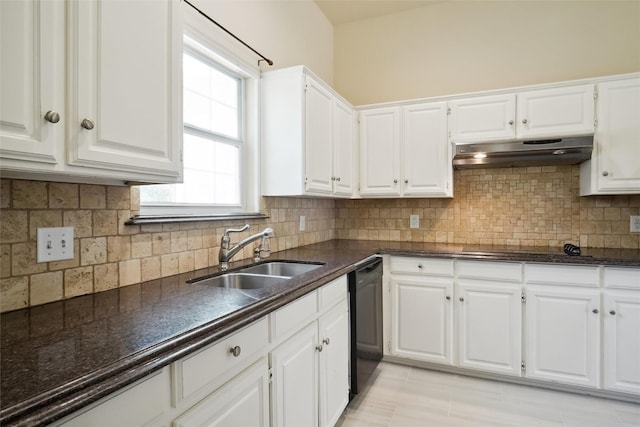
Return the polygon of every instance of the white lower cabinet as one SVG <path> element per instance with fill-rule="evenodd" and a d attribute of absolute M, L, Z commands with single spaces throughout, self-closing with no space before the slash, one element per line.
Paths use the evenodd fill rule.
<path fill-rule="evenodd" d="M 510 283 L 506 284 L 491 282 L 465 280 L 457 282 L 456 287 L 458 330 L 459 367 L 499 373 L 509 375 L 520 376 L 521 370 L 521 313 L 522 309 L 521 294 L 521 288 L 519 283 Z"/>
<path fill-rule="evenodd" d="M 269 372 L 267 359 L 263 358 L 249 369 L 236 377 L 172 422 L 172 427 L 244 427 L 248 426 L 259 427 L 269 427 Z"/>
<path fill-rule="evenodd" d="M 333 426 L 348 403 L 348 331 L 349 325 L 346 299 L 343 299 L 337 306 L 307 326 L 271 352 L 272 380 L 272 425 L 286 427 L 321 426 Z"/>
<path fill-rule="evenodd" d="M 563 383 L 592 387 L 599 387 L 600 345 L 600 291 L 593 289 L 580 289 L 550 286 L 527 286 L 526 296 L 527 300 L 526 315 L 526 376 L 530 378 L 555 381 Z"/>
<path fill-rule="evenodd" d="M 453 282 L 451 278 L 394 276 L 391 280 L 391 354 L 412 359 L 445 364 L 449 365 L 453 364 L 453 309 L 452 305 L 453 291 Z"/>

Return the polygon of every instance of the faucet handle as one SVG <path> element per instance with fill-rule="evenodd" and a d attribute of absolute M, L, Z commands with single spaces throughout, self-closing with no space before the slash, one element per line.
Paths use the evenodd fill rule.
<path fill-rule="evenodd" d="M 230 232 L 241 232 L 245 231 L 249 228 L 249 224 L 245 224 L 242 228 L 230 228 L 225 230 L 224 235 L 224 236 L 228 237 Z"/>

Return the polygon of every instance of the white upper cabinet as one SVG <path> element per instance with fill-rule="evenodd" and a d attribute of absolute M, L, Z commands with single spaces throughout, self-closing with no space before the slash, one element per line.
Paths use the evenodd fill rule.
<path fill-rule="evenodd" d="M 432 102 L 395 107 L 385 107 L 360 110 L 360 194 L 364 196 L 372 196 L 443 197 L 453 197 L 451 152 L 447 142 L 447 107 L 445 102 Z"/>
<path fill-rule="evenodd" d="M 4 175 L 21 178 L 86 182 L 87 177 L 94 181 L 115 182 L 134 181 L 159 183 L 182 181 L 181 151 L 182 147 L 182 31 L 180 23 L 180 2 L 173 0 L 149 2 L 125 1 L 2 1 L 2 126 L 0 131 L 2 170 Z"/>
<path fill-rule="evenodd" d="M 169 181 L 179 179 L 181 167 L 180 157 L 182 128 L 181 108 L 174 108 L 174 103 L 181 104 L 181 64 L 182 50 L 181 37 L 172 35 L 181 31 L 178 19 L 180 2 L 172 1 L 139 2 L 135 1 L 101 1 L 73 1 L 69 3 L 69 29 L 70 33 L 68 82 L 70 107 L 67 126 L 69 145 L 69 160 L 71 164 L 139 173 L 165 175 Z"/>
<path fill-rule="evenodd" d="M 450 141 L 456 143 L 507 141 L 517 139 L 536 139 L 588 135 L 594 133 L 594 84 L 586 84 L 546 89 L 540 89 L 508 94 L 456 99 L 449 101 L 450 117 L 449 121 Z"/>
<path fill-rule="evenodd" d="M 595 145 L 591 160 L 581 164 L 581 174 L 580 191 L 581 195 L 609 194 L 640 194 L 640 135 L 640 78 L 634 78 L 605 82 L 598 84 L 597 111 L 597 123 L 595 135 Z"/>
<path fill-rule="evenodd" d="M 457 143 L 462 143 L 484 141 L 507 141 L 515 139 L 515 94 L 486 96 L 449 100 L 449 123 L 450 141 Z"/>
<path fill-rule="evenodd" d="M 262 172 L 262 194 L 266 196 L 282 196 L 305 195 L 332 197 L 352 197 L 354 188 L 354 128 L 353 107 L 343 99 L 328 86 L 302 66 L 267 72 L 262 76 L 262 143 L 261 150 Z"/>
<path fill-rule="evenodd" d="M 0 160 L 4 169 L 7 161 L 23 161 L 23 167 L 40 168 L 39 163 L 54 165 L 64 160 L 60 149 L 64 146 L 65 103 L 64 98 L 64 45 L 65 41 L 64 18 L 65 7 L 64 2 L 15 0 L 0 1 L 0 49 L 2 53 L 0 64 L 0 133 Z"/>
<path fill-rule="evenodd" d="M 364 196 L 400 196 L 400 109 L 396 107 L 385 107 L 360 111 L 359 115 L 360 159 L 360 194 Z"/>

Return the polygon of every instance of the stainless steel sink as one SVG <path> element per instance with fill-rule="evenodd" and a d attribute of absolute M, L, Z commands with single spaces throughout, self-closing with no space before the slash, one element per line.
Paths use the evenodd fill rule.
<path fill-rule="evenodd" d="M 193 284 L 211 286 L 222 287 L 232 289 L 260 289 L 279 285 L 291 278 L 287 277 L 274 275 L 251 274 L 242 272 L 243 273 L 229 273 L 217 276 L 197 280 L 189 281 Z"/>
<path fill-rule="evenodd" d="M 273 261 L 241 269 L 240 271 L 244 273 L 261 274 L 273 276 L 279 276 L 294 277 L 306 273 L 322 266 L 323 264 L 314 263 L 316 264 L 295 262 L 277 261 Z"/>

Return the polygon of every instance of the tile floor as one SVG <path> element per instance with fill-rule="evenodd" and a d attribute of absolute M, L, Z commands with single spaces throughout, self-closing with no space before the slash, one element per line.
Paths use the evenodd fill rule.
<path fill-rule="evenodd" d="M 426 427 L 469 426 L 496 427 L 515 426 L 520 427 L 539 426 L 588 427 L 640 427 L 640 405 L 531 387 L 444 373 L 382 362 L 379 366 L 367 388 L 351 402 L 335 427 Z"/>

